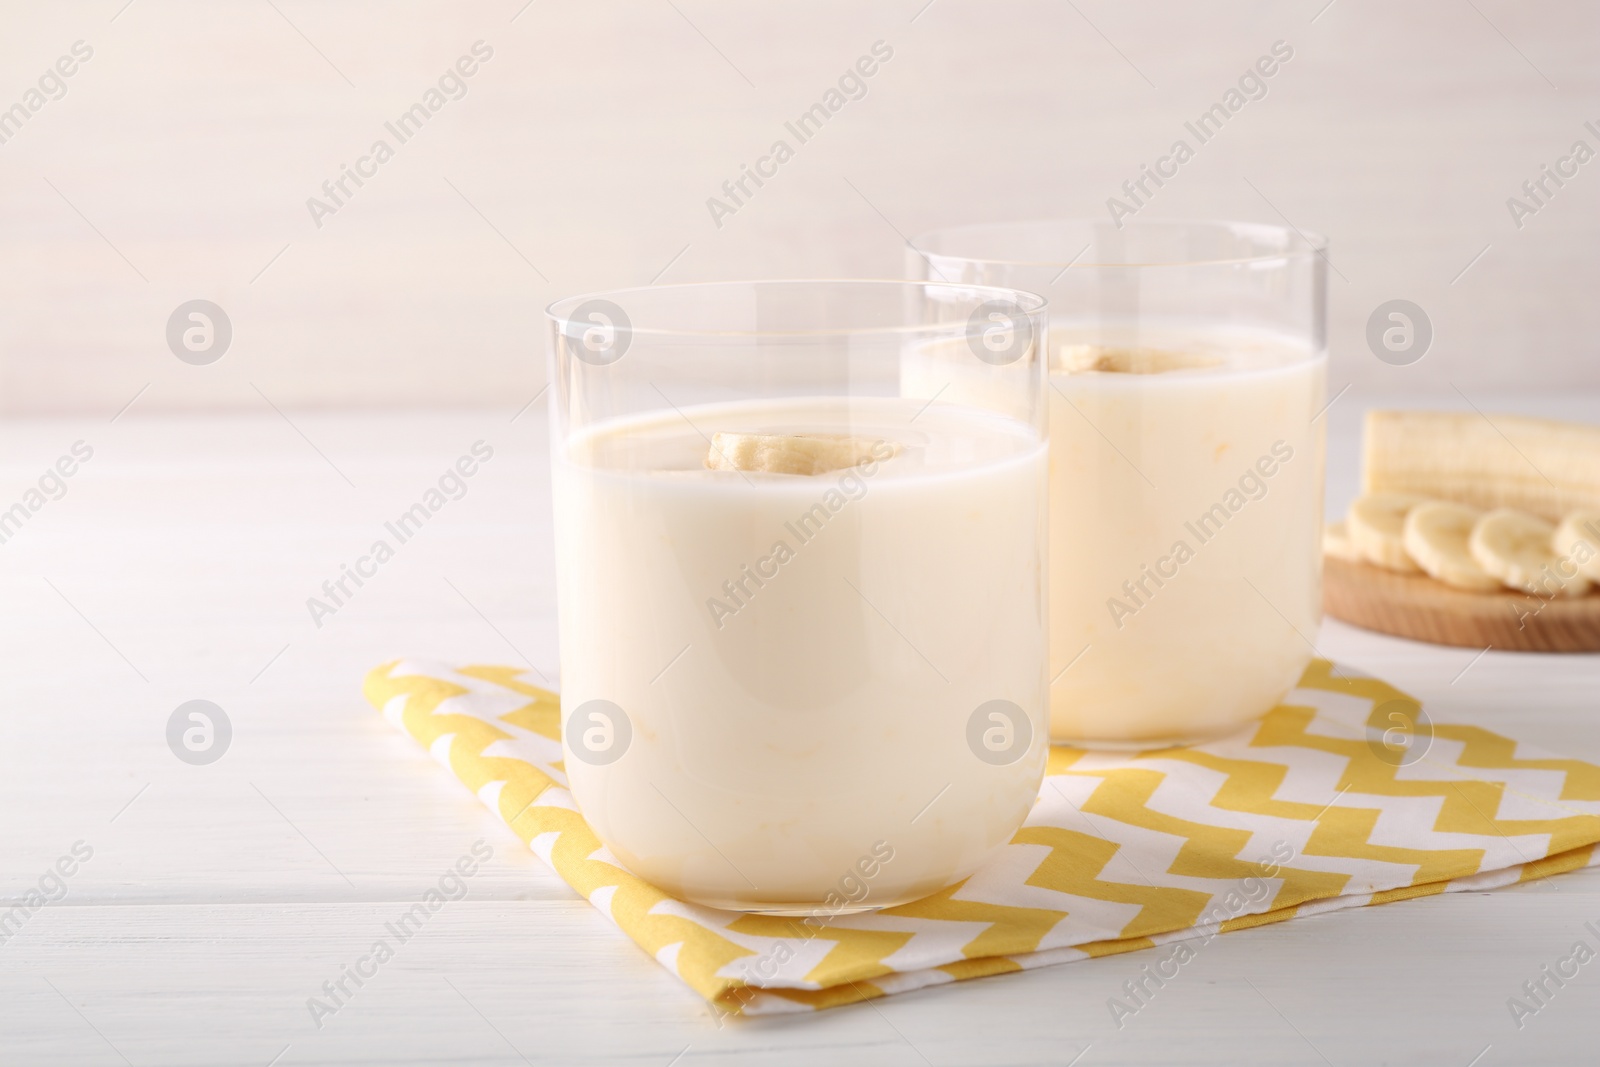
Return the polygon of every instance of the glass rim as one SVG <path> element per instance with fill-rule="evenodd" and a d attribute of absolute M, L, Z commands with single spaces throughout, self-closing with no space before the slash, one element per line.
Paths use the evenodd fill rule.
<path fill-rule="evenodd" d="M 1069 227 L 1089 228 L 1113 224 L 1103 219 L 1083 217 L 1059 217 L 962 224 L 925 231 L 913 237 L 908 244 L 920 255 L 979 264 L 1048 267 L 1068 269 L 1148 269 L 1166 267 L 1190 267 L 1223 266 L 1297 260 L 1314 256 L 1326 257 L 1328 238 L 1319 232 L 1301 230 L 1290 225 L 1218 219 L 1129 219 L 1117 229 L 1218 231 L 1286 236 L 1298 243 L 1298 247 L 1248 255 L 1190 259 L 1158 259 L 1134 261 L 1085 261 L 1056 258 L 1039 260 L 993 256 L 968 255 L 928 250 L 922 244 L 935 237 L 988 230 Z"/>
<path fill-rule="evenodd" d="M 820 289 L 833 287 L 869 290 L 949 289 L 1010 302 L 1023 314 L 1033 318 L 1048 309 L 1048 299 L 1037 292 L 989 284 L 956 282 L 935 279 L 806 277 L 671 283 L 592 291 L 558 298 L 544 308 L 545 318 L 565 334 L 572 325 L 588 327 L 590 322 L 570 318 L 571 312 L 588 301 L 606 300 L 638 293 L 667 294 L 676 291 L 703 291 L 789 287 Z M 965 322 L 920 323 L 884 326 L 840 326 L 806 330 L 786 329 L 754 330 L 717 328 L 713 326 L 690 328 L 643 325 L 630 321 L 628 328 L 632 336 L 681 337 L 792 338 L 846 336 L 936 335 L 966 332 Z"/>

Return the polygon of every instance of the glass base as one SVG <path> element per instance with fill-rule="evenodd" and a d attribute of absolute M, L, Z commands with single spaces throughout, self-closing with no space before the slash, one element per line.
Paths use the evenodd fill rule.
<path fill-rule="evenodd" d="M 754 903 L 732 899 L 717 899 L 685 896 L 685 900 L 690 903 L 715 909 L 776 917 L 814 918 L 824 921 L 841 916 L 858 914 L 881 910 L 907 901 L 897 901 L 851 904 L 839 907 L 830 906 L 822 902 L 798 903 Z"/>
<path fill-rule="evenodd" d="M 1203 738 L 1182 738 L 1121 741 L 1107 740 L 1067 739 L 1052 739 L 1051 744 L 1088 751 L 1102 751 L 1120 753 L 1132 753 L 1193 746 L 1215 738 Z"/>
<path fill-rule="evenodd" d="M 1051 744 L 1091 751 L 1103 751 L 1121 753 L 1129 753 L 1188 747 L 1214 742 L 1254 728 L 1259 724 L 1261 716 L 1222 730 L 1183 737 L 1120 740 L 1112 739 L 1062 738 L 1051 735 Z"/>

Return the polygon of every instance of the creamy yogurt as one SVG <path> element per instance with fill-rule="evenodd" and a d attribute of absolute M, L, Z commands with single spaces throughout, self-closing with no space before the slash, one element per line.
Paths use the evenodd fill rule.
<path fill-rule="evenodd" d="M 669 893 L 711 905 L 784 912 L 886 906 L 919 897 L 970 874 L 1020 826 L 1040 786 L 1047 740 L 1046 610 L 1044 602 L 1046 446 L 1028 426 L 993 413 L 921 400 L 823 398 L 710 405 L 595 425 L 558 450 L 555 478 L 565 769 L 582 814 L 621 864 Z M 708 443 L 718 433 L 847 433 L 898 446 L 891 458 L 814 477 L 706 469 Z M 1018 709 L 1018 723 L 980 710 L 998 701 Z"/>
<path fill-rule="evenodd" d="M 1051 333 L 1049 573 L 1052 737 L 1057 741 L 1117 747 L 1144 747 L 1218 736 L 1258 718 L 1294 685 L 1311 656 L 1321 616 L 1321 530 L 1326 356 L 1277 335 L 1212 328 L 1128 333 L 1100 327 L 1091 335 L 1058 328 Z M 903 371 L 906 392 L 980 404 L 999 402 L 983 371 L 954 353 L 929 348 L 906 360 Z"/>

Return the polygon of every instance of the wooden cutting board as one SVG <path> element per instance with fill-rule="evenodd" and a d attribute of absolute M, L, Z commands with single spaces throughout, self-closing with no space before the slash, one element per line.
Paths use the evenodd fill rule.
<path fill-rule="evenodd" d="M 1325 557 L 1323 602 L 1326 614 L 1362 628 L 1432 643 L 1483 649 L 1566 652 L 1600 652 L 1600 593 L 1545 601 L 1530 595 L 1512 592 L 1478 593 L 1454 589 L 1424 575 L 1401 574 L 1366 564 Z"/>

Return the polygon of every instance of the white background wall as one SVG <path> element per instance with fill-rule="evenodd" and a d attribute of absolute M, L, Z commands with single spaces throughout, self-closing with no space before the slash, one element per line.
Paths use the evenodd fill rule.
<path fill-rule="evenodd" d="M 1592 162 L 1519 231 L 1504 203 L 1528 179 L 1600 124 L 1600 6 L 1575 0 L 1407 0 L 1117 4 L 1103 0 L 732 3 L 727 0 L 434 3 L 103 0 L 0 7 L 0 109 L 11 105 L 80 38 L 95 54 L 0 150 L 0 410 L 114 413 L 138 393 L 137 409 L 326 405 L 521 404 L 544 383 L 539 310 L 554 296 L 598 287 L 731 277 L 899 274 L 905 235 L 956 222 L 1104 213 L 1105 201 L 1281 38 L 1296 55 L 1144 213 L 1288 221 L 1332 236 L 1335 378 L 1371 392 L 1423 388 L 1483 395 L 1530 387 L 1600 388 L 1594 341 L 1600 321 L 1600 161 Z M 850 104 L 735 216 L 715 226 L 705 202 L 880 39 L 895 49 L 863 99 Z M 319 230 L 305 204 L 479 38 L 495 49 L 460 100 L 449 103 Z M 1386 367 L 1366 350 L 1363 325 L 1374 306 L 1397 296 L 1422 304 L 1438 332 L 1432 352 L 1411 367 Z M 198 296 L 217 301 L 234 321 L 232 349 L 212 366 L 187 366 L 167 351 L 164 325 L 174 306 Z"/>

